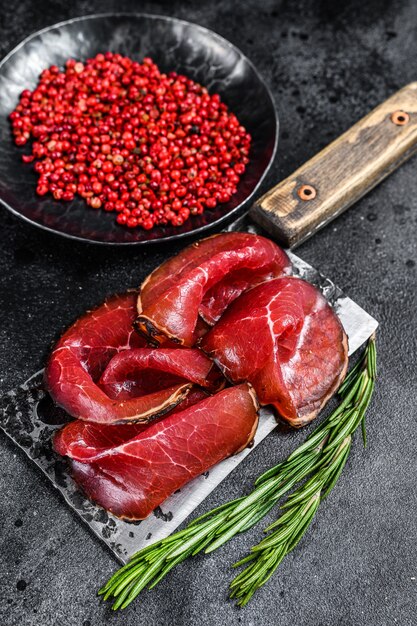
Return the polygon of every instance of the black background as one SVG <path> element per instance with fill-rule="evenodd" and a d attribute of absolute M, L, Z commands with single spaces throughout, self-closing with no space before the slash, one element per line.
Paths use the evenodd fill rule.
<path fill-rule="evenodd" d="M 365 452 L 358 437 L 336 490 L 320 510 L 306 538 L 243 612 L 227 601 L 227 586 L 232 574 L 230 566 L 260 535 L 260 527 L 233 541 L 216 554 L 186 563 L 122 614 L 115 615 L 95 597 L 96 590 L 117 567 L 110 553 L 87 531 L 46 480 L 2 435 L 0 439 L 0 524 L 2 541 L 0 567 L 0 623 L 7 625 L 100 625 L 106 623 L 129 625 L 194 625 L 241 624 L 249 626 L 413 625 L 417 622 L 416 355 L 417 163 L 414 158 L 357 205 L 298 250 L 301 257 L 319 268 L 380 321 L 378 384 L 368 420 L 368 447 Z M 0 53 L 4 54 L 35 30 L 67 18 L 99 11 L 134 10 L 174 15 L 214 29 L 240 47 L 257 66 L 274 92 L 281 120 L 281 137 L 277 159 L 264 189 L 283 178 L 395 90 L 417 78 L 417 4 L 413 0 L 364 2 L 231 0 L 198 2 L 92 2 L 2 2 L 0 6 Z M 78 315 L 114 292 L 139 284 L 147 272 L 180 247 L 111 250 L 64 241 L 29 227 L 1 208 L 1 391 L 6 391 L 40 368 L 51 344 Z M 203 511 L 247 490 L 257 474 L 288 454 L 305 436 L 305 431 L 294 435 L 273 433 L 199 509 Z"/>

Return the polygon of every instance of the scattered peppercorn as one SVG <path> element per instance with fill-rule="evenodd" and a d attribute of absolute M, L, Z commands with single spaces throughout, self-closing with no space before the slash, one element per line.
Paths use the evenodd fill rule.
<path fill-rule="evenodd" d="M 84 62 L 67 60 L 64 71 L 53 65 L 42 72 L 37 86 L 33 91 L 23 90 L 17 107 L 10 115 L 15 144 L 22 147 L 32 140 L 31 153 L 22 156 L 24 163 L 32 163 L 38 176 L 37 193 L 41 196 L 51 193 L 54 199 L 69 202 L 80 195 L 92 209 L 117 213 L 116 223 L 131 228 L 141 227 L 147 231 L 158 225 L 180 226 L 192 215 L 200 214 L 230 200 L 247 165 L 251 139 L 250 135 L 216 94 L 210 95 L 206 88 L 175 72 L 164 75 L 150 58 L 144 58 L 142 64 L 108 51 Z"/>

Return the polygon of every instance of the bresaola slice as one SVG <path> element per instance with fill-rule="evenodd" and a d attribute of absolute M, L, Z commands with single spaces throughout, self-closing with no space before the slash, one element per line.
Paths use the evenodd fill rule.
<path fill-rule="evenodd" d="M 132 439 L 140 433 L 149 428 L 149 423 L 125 423 L 116 425 L 91 422 L 75 419 L 56 432 L 54 439 L 54 448 L 60 455 L 66 455 L 79 462 L 90 462 L 110 447 L 116 447 Z M 168 413 L 152 421 L 155 425 L 159 420 L 164 419 L 169 415 L 180 410 L 184 410 L 206 398 L 208 394 L 200 388 L 193 388 L 181 404 L 175 407 Z"/>
<path fill-rule="evenodd" d="M 107 366 L 100 379 L 99 386 L 111 399 L 123 400 L 158 392 L 170 386 L 181 384 L 188 381 L 212 391 L 218 390 L 224 384 L 224 378 L 216 366 L 200 351 L 196 349 L 170 348 L 153 349 L 147 348 L 139 348 L 120 352 L 113 357 Z"/>
<path fill-rule="evenodd" d="M 182 411 L 177 411 L 157 422 L 153 423 L 130 439 L 115 438 L 115 443 L 108 443 L 99 436 L 93 437 L 88 432 L 88 425 L 83 429 L 85 434 L 80 436 L 80 429 L 76 423 L 65 426 L 55 438 L 55 449 L 62 455 L 70 456 L 74 477 L 84 490 L 88 497 L 116 515 L 128 519 L 144 519 L 172 493 L 225 458 L 240 451 L 252 441 L 258 422 L 258 406 L 255 394 L 249 385 L 243 384 L 222 391 L 201 401 Z M 88 463 L 75 460 L 80 458 L 83 442 L 87 450 Z M 93 446 L 98 442 L 95 454 L 91 444 L 93 440 Z M 78 439 L 74 446 L 72 433 Z"/>
<path fill-rule="evenodd" d="M 295 427 L 299 427 L 313 420 L 338 387 L 345 374 L 348 362 L 347 338 L 339 319 L 324 297 L 315 287 L 298 278 L 285 277 L 269 281 L 255 287 L 242 295 L 229 307 L 220 320 L 202 339 L 201 346 L 208 356 L 212 357 L 228 379 L 234 383 L 249 381 L 253 386 L 261 404 L 274 406 L 283 419 Z"/>
<path fill-rule="evenodd" d="M 129 421 L 147 421 L 170 410 L 184 399 L 194 383 L 204 384 L 212 369 L 212 363 L 197 350 L 176 350 L 171 359 L 172 367 L 171 371 L 167 353 L 159 351 L 158 355 L 154 355 L 155 350 L 150 348 L 132 349 L 146 342 L 133 331 L 132 324 L 135 314 L 135 305 L 137 294 L 129 293 L 113 298 L 82 317 L 64 334 L 53 350 L 45 371 L 46 386 L 55 402 L 73 416 L 83 420 L 108 424 Z M 129 363 L 131 353 L 140 354 L 135 366 L 139 381 L 145 378 L 137 372 L 147 369 L 149 382 L 146 386 L 137 384 L 135 394 L 120 385 L 115 397 L 110 397 L 98 384 L 99 377 L 103 375 L 108 388 L 117 385 L 117 378 L 103 372 L 108 365 L 112 373 L 115 368 L 109 361 L 119 352 L 119 362 Z M 153 376 L 156 384 L 152 385 Z M 122 396 L 117 399 L 118 392 Z"/>
<path fill-rule="evenodd" d="M 290 273 L 290 262 L 284 251 L 271 241 L 263 237 L 247 233 L 233 232 L 221 234 L 196 242 L 163 264 L 150 274 L 141 286 L 138 302 L 139 315 L 135 323 L 138 330 L 156 343 L 162 343 L 169 340 L 185 346 L 193 346 L 198 338 L 204 334 L 209 326 L 215 324 L 229 304 L 246 290 L 254 285 L 281 275 Z"/>

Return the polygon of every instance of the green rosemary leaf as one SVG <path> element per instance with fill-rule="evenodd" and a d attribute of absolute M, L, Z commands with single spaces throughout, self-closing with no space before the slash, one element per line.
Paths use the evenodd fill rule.
<path fill-rule="evenodd" d="M 248 506 L 253 503 L 260 500 L 264 497 L 273 489 L 275 482 L 269 481 L 255 488 L 251 494 L 250 494 L 243 500 L 237 505 L 233 512 L 233 515 L 237 515 Z"/>
<path fill-rule="evenodd" d="M 312 506 L 308 510 L 303 518 L 297 531 L 288 543 L 286 549 L 287 547 L 287 554 L 292 551 L 301 540 L 310 524 L 316 513 L 318 508 L 321 501 L 319 494 L 314 498 Z"/>
<path fill-rule="evenodd" d="M 268 470 L 262 474 L 256 479 L 254 484 L 255 486 L 256 487 L 281 473 L 282 469 L 287 465 L 288 460 L 287 460 L 276 465 Z"/>
<path fill-rule="evenodd" d="M 232 567 L 236 568 L 241 566 L 241 565 L 245 564 L 250 561 L 254 560 L 256 558 L 256 554 L 255 553 L 251 553 L 239 561 L 233 564 Z"/>
<path fill-rule="evenodd" d="M 187 527 L 188 529 L 199 524 L 200 522 L 204 520 L 228 509 L 232 509 L 232 508 L 243 500 L 244 500 L 245 496 L 244 496 L 237 499 L 230 501 L 211 510 L 200 516 L 194 520 L 190 522 Z"/>
<path fill-rule="evenodd" d="M 339 446 L 342 441 L 353 431 L 355 430 L 355 425 L 358 421 L 360 416 L 357 409 L 353 408 L 348 412 L 347 416 L 348 418 L 344 424 L 339 429 L 334 431 L 329 439 L 327 446 L 327 450 L 333 449 Z"/>
<path fill-rule="evenodd" d="M 221 546 L 237 534 L 240 533 L 241 529 L 248 523 L 253 515 L 252 509 L 242 518 L 238 520 L 234 523 L 229 525 L 227 529 L 221 533 L 221 535 L 216 538 L 210 546 L 205 549 L 205 553 L 208 554 L 212 552 Z"/>
<path fill-rule="evenodd" d="M 333 488 L 343 470 L 349 455 L 350 451 L 351 444 L 349 440 L 349 444 L 345 446 L 343 454 L 340 458 L 339 465 L 335 469 L 331 476 L 329 478 L 324 487 L 322 498 L 322 500 L 327 497 L 330 492 Z"/>
<path fill-rule="evenodd" d="M 362 419 L 361 426 L 364 449 L 365 448 L 367 447 L 367 438 L 366 425 L 365 414 Z"/>
<path fill-rule="evenodd" d="M 204 523 L 198 532 L 193 533 L 189 539 L 183 543 L 181 542 L 178 546 L 174 548 L 173 552 L 169 554 L 169 558 L 175 558 L 181 553 L 186 553 L 189 549 L 194 550 L 199 542 L 204 539 L 207 535 L 209 533 L 218 526 L 219 526 L 223 519 L 214 518 L 213 520 L 209 520 L 209 522 Z M 195 526 L 192 530 L 194 530 L 199 527 Z"/>
<path fill-rule="evenodd" d="M 305 451 L 320 445 L 325 438 L 327 434 L 321 430 L 318 431 L 313 431 L 312 435 L 308 438 L 305 443 L 298 447 L 288 458 L 287 463 L 298 457 L 305 452 Z"/>
<path fill-rule="evenodd" d="M 266 528 L 264 529 L 264 533 L 267 533 L 276 528 L 285 524 L 290 520 L 294 513 L 294 509 L 292 508 L 287 508 L 284 513 L 280 515 L 281 516 Z M 304 506 L 304 502 L 298 505 L 300 512 Z"/>
<path fill-rule="evenodd" d="M 263 504 L 260 503 L 256 508 L 256 512 L 252 514 L 250 521 L 245 525 L 241 528 L 240 533 L 245 532 L 251 528 L 267 514 L 276 504 L 276 498 L 271 498 L 271 500 Z"/>
<path fill-rule="evenodd" d="M 345 378 L 342 384 L 339 389 L 339 395 L 343 395 L 344 390 L 351 385 L 354 378 L 356 379 L 356 376 L 359 370 L 363 369 L 364 359 L 364 354 L 351 369 Z"/>
<path fill-rule="evenodd" d="M 186 558 L 182 553 L 175 559 L 171 559 L 163 568 L 159 574 L 152 582 L 149 586 L 149 590 L 156 586 L 168 573 L 172 569 Z"/>
<path fill-rule="evenodd" d="M 252 551 L 257 552 L 263 552 L 267 548 L 278 546 L 283 543 L 289 538 L 300 525 L 300 513 L 293 509 L 291 510 L 292 516 L 288 519 L 287 523 L 281 526 L 280 529 L 271 534 L 265 539 L 261 541 L 258 545 L 252 548 Z"/>
<path fill-rule="evenodd" d="M 126 598 L 123 598 L 124 602 L 120 602 L 120 598 L 119 597 L 113 607 L 115 611 L 118 607 L 124 608 L 130 604 L 133 599 L 140 593 L 158 572 L 164 564 L 164 557 L 160 557 L 153 565 L 146 570 L 132 587 L 129 591 Z"/>

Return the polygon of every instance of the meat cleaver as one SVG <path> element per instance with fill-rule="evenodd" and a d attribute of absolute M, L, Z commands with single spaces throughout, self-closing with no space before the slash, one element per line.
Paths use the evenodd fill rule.
<path fill-rule="evenodd" d="M 250 210 L 249 214 L 232 223 L 227 230 L 247 230 L 269 236 L 287 248 L 295 247 L 344 211 L 417 151 L 417 83 L 412 83 L 396 93 L 286 179 L 257 200 Z M 124 522 L 87 500 L 69 475 L 64 460 L 52 451 L 50 435 L 68 419 L 62 410 L 56 408 L 44 390 L 41 370 L 19 387 L 4 395 L 1 401 L 0 425 L 5 432 L 47 476 L 69 504 L 90 527 L 95 534 L 108 545 L 119 561 L 125 563 L 134 552 L 173 532 L 215 488 L 277 425 L 275 417 L 267 407 L 262 409 L 254 446 L 218 464 L 208 472 L 192 481 L 165 501 L 148 519 L 138 522 Z M 378 322 L 349 298 L 331 281 L 290 251 L 295 274 L 307 280 L 319 288 L 337 312 L 349 337 L 349 355 L 354 352 L 375 332 Z"/>

